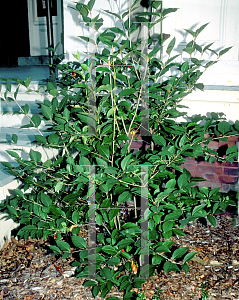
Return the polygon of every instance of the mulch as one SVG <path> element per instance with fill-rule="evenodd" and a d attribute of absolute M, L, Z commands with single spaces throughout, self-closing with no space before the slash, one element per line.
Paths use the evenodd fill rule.
<path fill-rule="evenodd" d="M 202 299 L 202 285 L 207 286 L 208 300 L 228 299 L 239 300 L 239 226 L 233 227 L 231 215 L 227 213 L 217 216 L 217 227 L 197 222 L 190 222 L 183 230 L 187 236 L 181 237 L 171 237 L 179 247 L 189 247 L 188 251 L 198 252 L 193 260 L 189 262 L 190 271 L 187 273 L 183 272 L 170 272 L 166 274 L 163 270 L 156 271 L 155 276 L 149 278 L 142 288 L 146 293 L 146 299 L 152 299 L 155 289 L 158 288 L 162 290 L 160 300 L 178 299 L 183 300 L 197 300 Z M 57 299 L 85 299 L 94 300 L 90 288 L 83 286 L 84 278 L 78 278 L 74 277 L 75 268 L 70 265 L 74 258 L 70 257 L 65 260 L 52 256 L 47 249 L 47 241 L 42 240 L 29 239 L 25 241 L 17 238 L 12 238 L 11 241 L 6 242 L 0 253 L 0 300 L 11 299 L 33 300 L 36 299 L 48 300 Z M 106 299 L 113 296 L 117 296 L 123 299 L 123 293 L 112 288 L 112 291 L 107 295 Z M 82 233 L 87 235 L 87 229 Z M 98 297 L 95 299 L 99 300 L 102 298 Z"/>

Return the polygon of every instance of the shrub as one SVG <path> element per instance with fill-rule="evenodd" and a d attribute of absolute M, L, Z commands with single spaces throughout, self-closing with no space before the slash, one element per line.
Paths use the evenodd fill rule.
<path fill-rule="evenodd" d="M 42 162 L 41 152 L 30 149 L 28 160 L 22 159 L 18 150 L 7 151 L 18 163 L 17 168 L 6 162 L 2 165 L 22 183 L 0 207 L 0 212 L 7 212 L 10 218 L 19 223 L 18 236 L 49 239 L 52 243 L 50 249 L 57 255 L 62 255 L 63 259 L 73 255 L 75 259 L 73 265 L 78 267 L 75 276 L 91 278 L 83 284 L 91 287 L 94 298 L 100 293 L 104 299 L 113 286 L 124 291 L 124 299 L 134 299 L 138 295 L 132 290 L 139 287 L 158 269 L 188 272 L 189 268 L 187 263 L 196 253 L 190 253 L 186 247 L 176 248 L 170 239 L 172 235 L 184 236 L 182 229 L 189 222 L 205 216 L 212 225 L 216 226 L 215 214 L 225 211 L 228 205 L 236 205 L 233 197 L 219 193 L 219 188 L 214 189 L 194 186 L 204 178 L 192 177 L 188 170 L 180 168 L 186 157 L 198 158 L 203 155 L 205 160 L 233 162 L 237 152 L 236 146 L 228 147 L 226 158 L 219 157 L 215 151 L 206 146 L 214 139 L 225 140 L 231 135 L 238 135 L 239 121 L 231 125 L 220 116 L 189 118 L 179 124 L 177 118 L 186 114 L 179 111 L 181 100 L 196 88 L 203 89 L 203 84 L 197 82 L 205 70 L 216 62 L 230 47 L 217 53 L 208 45 L 203 48 L 196 43 L 198 34 L 205 28 L 206 24 L 195 31 L 186 30 L 193 38 L 183 51 L 188 53 L 189 59 L 182 63 L 175 62 L 176 56 L 169 56 L 175 46 L 175 39 L 171 40 L 165 49 L 168 56 L 165 62 L 156 57 L 164 42 L 161 37 L 144 39 L 143 35 L 133 44 L 129 36 L 138 30 L 150 29 L 176 9 L 168 9 L 158 12 L 159 1 L 152 2 L 153 11 L 136 14 L 135 18 L 140 24 L 129 19 L 129 10 L 122 14 L 106 12 L 120 21 L 121 27 L 112 27 L 100 33 L 103 19 L 98 16 L 90 19 L 89 14 L 95 1 L 90 0 L 88 4 L 77 3 L 76 7 L 86 24 L 96 30 L 96 42 L 89 37 L 80 37 L 98 49 L 94 56 L 81 62 L 80 53 L 75 54 L 76 61 L 57 65 L 61 75 L 60 80 L 47 82 L 46 91 L 52 99 L 39 104 L 41 114 L 31 116 L 29 124 L 22 127 L 35 127 L 39 132 L 35 137 L 36 143 L 44 148 L 57 149 L 58 154 Z M 211 61 L 199 60 L 193 56 L 198 53 L 202 55 L 209 51 L 216 57 Z M 143 142 L 141 149 L 135 153 L 131 148 L 131 144 L 140 135 Z M 81 226 L 88 225 L 88 239 L 80 236 Z M 25 81 L 16 81 L 29 89 L 30 77 Z M 29 107 L 20 108 L 23 114 L 28 115 Z M 155 47 L 147 51 L 147 45 L 154 42 Z M 138 1 L 134 1 L 131 11 L 135 9 Z M 14 134 L 12 143 L 17 143 L 17 138 Z M 4 100 L 10 100 L 5 92 Z M 13 100 L 17 102 L 17 91 Z M 103 49 L 99 50 L 99 45 L 103 45 Z M 44 131 L 38 128 L 44 125 Z M 148 23 L 148 15 L 152 22 Z M 35 92 L 41 92 L 44 87 Z"/>

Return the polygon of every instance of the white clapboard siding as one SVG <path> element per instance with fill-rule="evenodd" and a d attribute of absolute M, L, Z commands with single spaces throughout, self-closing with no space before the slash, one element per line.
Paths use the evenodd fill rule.
<path fill-rule="evenodd" d="M 23 149 L 24 151 L 15 150 L 24 160 L 29 158 L 28 152 L 32 149 L 41 153 L 43 161 L 50 159 L 57 154 L 57 149 L 44 149 L 40 146 L 33 143 L 35 139 L 34 136 L 40 134 L 41 130 L 45 123 L 39 126 L 40 133 L 36 128 L 19 128 L 23 125 L 29 124 L 29 119 L 33 116 L 31 115 L 39 113 L 39 109 L 37 103 L 43 103 L 44 99 L 51 100 L 51 97 L 46 94 L 26 93 L 26 88 L 21 87 L 17 96 L 17 103 L 1 101 L 0 104 L 0 162 L 10 162 L 14 164 L 14 158 L 7 154 L 6 150 Z M 17 188 L 19 184 L 15 178 L 7 172 L 0 163 L 0 202 L 4 200 L 10 194 L 13 189 Z M 12 220 L 5 220 L 4 215 L 0 215 L 0 250 L 6 239 L 9 239 L 11 234 L 11 230 L 17 226 Z M 23 114 L 13 114 L 13 112 L 20 111 L 19 106 L 24 106 L 25 104 L 29 105 L 29 111 L 28 118 Z M 16 134 L 18 138 L 17 144 L 12 144 L 12 134 Z M 29 88 L 33 89 L 37 89 L 40 83 L 36 82 L 33 82 Z M 14 95 L 17 85 L 12 84 L 10 96 Z M 2 84 L 1 92 L 3 97 L 6 86 Z M 45 136 L 47 134 L 42 132 Z"/>

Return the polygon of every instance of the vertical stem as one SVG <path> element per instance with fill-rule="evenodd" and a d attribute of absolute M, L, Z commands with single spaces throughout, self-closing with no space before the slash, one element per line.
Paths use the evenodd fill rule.
<path fill-rule="evenodd" d="M 111 164 L 113 168 L 114 161 L 115 139 L 115 133 L 116 117 L 116 110 L 115 95 L 116 97 L 115 92 L 116 94 L 115 88 L 114 91 L 114 96 L 113 93 L 113 88 L 111 91 L 112 104 L 113 112 L 113 119 L 114 117 L 113 124 L 113 144 L 112 159 Z M 116 75 L 115 71 L 114 60 L 112 60 L 112 62 L 114 73 L 113 77 L 114 83 L 114 88 L 116 87 Z M 112 54 L 114 53 L 113 48 L 112 46 Z M 110 77 L 111 79 L 111 76 Z"/>
<path fill-rule="evenodd" d="M 133 200 L 134 198 L 134 203 L 135 215 L 136 220 L 137 218 L 137 209 L 136 202 L 136 198 L 134 195 Z"/>

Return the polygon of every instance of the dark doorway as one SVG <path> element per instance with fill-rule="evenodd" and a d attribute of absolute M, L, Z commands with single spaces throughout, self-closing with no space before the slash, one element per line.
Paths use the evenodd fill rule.
<path fill-rule="evenodd" d="M 27 0 L 10 0 L 12 1 L 7 0 L 5 1 L 1 1 L 0 14 L 0 26 L 1 30 L 0 39 L 0 67 L 6 66 L 10 67 L 18 65 L 18 57 L 30 56 L 29 32 L 28 23 L 28 11 Z"/>

